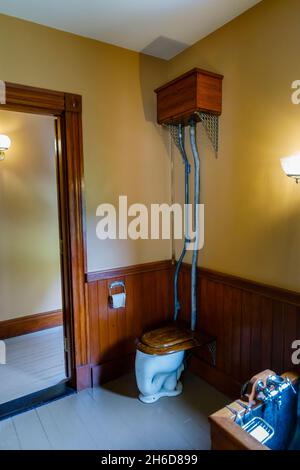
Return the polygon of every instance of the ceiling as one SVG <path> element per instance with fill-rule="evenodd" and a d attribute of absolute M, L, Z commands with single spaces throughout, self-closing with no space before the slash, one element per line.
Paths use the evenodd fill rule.
<path fill-rule="evenodd" d="M 169 59 L 253 6 L 261 0 L 13 0 L 0 0 L 0 12 L 6 14 L 58 29 L 109 43 L 133 50 L 140 51 L 165 59 Z"/>

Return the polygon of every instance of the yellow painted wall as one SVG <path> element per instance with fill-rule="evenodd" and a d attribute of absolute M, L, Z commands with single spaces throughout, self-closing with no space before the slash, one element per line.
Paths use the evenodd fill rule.
<path fill-rule="evenodd" d="M 56 174 L 54 117 L 43 116 L 0 110 L 0 132 L 10 136 L 12 144 L 6 155 L 5 160 L 0 162 L 0 219 L 1 223 L 0 238 L 0 321 L 18 317 L 62 309 L 60 264 Z"/>
<path fill-rule="evenodd" d="M 300 187 L 282 173 L 279 159 L 300 150 L 300 107 L 291 104 L 291 83 L 300 77 L 300 62 L 298 56 L 300 40 L 300 0 L 263 0 L 260 4 L 174 58 L 169 65 L 169 75 L 170 79 L 196 66 L 224 74 L 223 113 L 220 122 L 220 147 L 219 158 L 215 160 L 203 132 L 198 136 L 202 159 L 202 201 L 206 204 L 205 249 L 200 252 L 200 264 L 209 268 L 282 287 L 300 291 Z M 182 188 L 178 187 L 182 166 L 177 157 L 176 174 L 177 196 L 180 200 Z"/>
<path fill-rule="evenodd" d="M 130 202 L 169 202 L 170 190 L 170 159 L 166 134 L 155 123 L 155 87 L 195 66 L 201 67 L 224 74 L 223 113 L 221 119 L 219 159 L 215 160 L 203 131 L 199 135 L 202 152 L 202 200 L 206 206 L 205 248 L 200 254 L 200 264 L 210 268 L 279 286 L 300 290 L 300 257 L 298 246 L 300 235 L 300 188 L 284 175 L 280 167 L 279 159 L 300 149 L 300 107 L 291 103 L 291 82 L 300 78 L 300 64 L 298 57 L 300 4 L 298 0 L 264 0 L 255 7 L 182 53 L 168 63 L 133 52 L 12 18 L 0 16 L 0 48 L 1 58 L 0 79 L 77 93 L 83 95 L 83 118 L 87 219 L 88 265 L 90 271 L 99 269 L 169 258 L 171 244 L 167 241 L 99 242 L 95 234 L 97 205 L 102 202 L 116 202 L 118 194 L 128 194 Z M 177 157 L 176 174 L 177 200 L 182 194 L 182 166 Z"/>
<path fill-rule="evenodd" d="M 87 219 L 88 271 L 170 258 L 170 241 L 99 241 L 96 237 L 96 208 L 101 202 L 116 203 L 118 195 L 128 195 L 129 203 L 168 202 L 170 197 L 169 160 L 168 147 L 164 132 L 155 123 L 156 117 L 154 88 L 166 80 L 167 62 L 120 48 L 9 17 L 0 15 L 0 80 L 82 94 L 83 100 L 83 127 Z"/>

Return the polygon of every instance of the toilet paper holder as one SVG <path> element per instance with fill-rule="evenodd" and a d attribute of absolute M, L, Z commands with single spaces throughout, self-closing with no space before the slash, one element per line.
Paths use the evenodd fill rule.
<path fill-rule="evenodd" d="M 113 293 L 112 292 L 114 288 L 118 287 L 122 287 L 123 291 L 123 292 L 126 296 L 126 289 L 124 281 L 113 281 L 109 286 L 109 302 L 111 306 L 113 303 L 113 296 L 112 298 Z"/>

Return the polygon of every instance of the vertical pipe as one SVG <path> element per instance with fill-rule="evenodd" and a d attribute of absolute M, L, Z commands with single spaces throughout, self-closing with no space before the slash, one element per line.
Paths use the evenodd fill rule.
<path fill-rule="evenodd" d="M 175 199 L 174 168 L 174 158 L 173 145 L 173 141 L 171 133 L 169 133 L 169 149 L 171 165 L 170 172 L 170 178 L 171 182 L 170 193 L 171 205 L 173 206 Z M 175 265 L 176 259 L 175 249 L 174 234 L 174 216 L 172 213 L 171 222 L 171 254 L 172 264 Z"/>
<path fill-rule="evenodd" d="M 178 320 L 179 309 L 180 311 L 180 305 L 178 297 L 178 278 L 181 265 L 186 253 L 188 245 L 190 241 L 187 236 L 189 227 L 188 212 L 189 211 L 185 210 L 185 223 L 184 229 L 185 237 L 184 246 L 180 257 L 176 267 L 174 279 L 174 321 Z M 190 165 L 187 156 L 185 148 L 185 130 L 183 126 L 179 124 L 178 133 L 179 149 L 181 153 L 182 159 L 185 166 L 185 209 L 189 203 L 189 181 Z"/>
<path fill-rule="evenodd" d="M 190 124 L 190 140 L 194 161 L 195 170 L 194 177 L 194 225 L 195 237 L 193 254 L 192 263 L 191 286 L 191 330 L 195 332 L 197 320 L 197 267 L 198 255 L 199 225 L 199 215 L 198 206 L 200 203 L 200 163 L 198 151 L 197 147 L 196 134 L 196 122 L 192 119 L 189 124 Z"/>

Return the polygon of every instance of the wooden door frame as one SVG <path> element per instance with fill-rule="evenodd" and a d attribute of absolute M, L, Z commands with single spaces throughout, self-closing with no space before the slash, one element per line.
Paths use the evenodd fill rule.
<path fill-rule="evenodd" d="M 78 391 L 91 385 L 91 375 L 89 361 L 89 347 L 88 322 L 85 281 L 86 267 L 85 212 L 84 202 L 82 122 L 82 100 L 80 95 L 55 91 L 10 83 L 6 83 L 6 103 L 0 105 L 0 109 L 29 113 L 55 116 L 59 123 L 57 145 L 58 169 L 59 214 L 62 243 L 62 271 L 64 290 L 64 320 L 67 342 L 69 369 L 71 373 L 70 385 Z"/>

